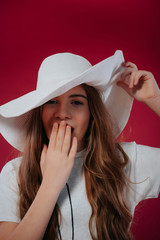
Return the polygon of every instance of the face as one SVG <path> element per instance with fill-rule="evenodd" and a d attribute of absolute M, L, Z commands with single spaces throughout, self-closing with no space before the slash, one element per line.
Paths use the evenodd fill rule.
<path fill-rule="evenodd" d="M 67 125 L 70 125 L 72 130 L 72 139 L 74 135 L 75 136 L 76 136 L 78 140 L 78 151 L 81 151 L 84 147 L 84 140 L 86 132 L 88 128 L 90 118 L 90 114 L 89 110 L 87 96 L 84 88 L 80 85 L 71 89 L 67 92 L 57 97 L 52 99 L 43 105 L 42 116 L 42 120 L 47 137 L 50 138 L 50 136 L 52 128 L 54 122 L 60 123 L 63 120 L 65 120 Z"/>

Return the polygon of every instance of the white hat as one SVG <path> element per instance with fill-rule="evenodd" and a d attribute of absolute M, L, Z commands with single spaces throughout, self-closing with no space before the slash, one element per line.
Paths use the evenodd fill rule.
<path fill-rule="evenodd" d="M 116 83 L 120 78 L 121 73 L 125 70 L 121 65 L 124 61 L 122 50 L 117 50 L 114 55 L 93 66 L 83 57 L 69 53 L 60 53 L 48 57 L 42 62 L 38 74 L 37 88 L 33 91 L 5 104 L 0 107 L 0 131 L 4 138 L 14 147 L 21 151 L 23 151 L 26 133 L 26 120 L 30 111 L 31 110 L 43 104 L 49 100 L 64 93 L 70 89 L 83 83 L 90 85 L 100 90 L 102 97 L 107 109 L 112 117 L 117 123 L 119 127 L 119 132 L 117 132 L 117 137 L 124 128 L 128 120 L 133 100 L 124 90 L 116 85 Z"/>

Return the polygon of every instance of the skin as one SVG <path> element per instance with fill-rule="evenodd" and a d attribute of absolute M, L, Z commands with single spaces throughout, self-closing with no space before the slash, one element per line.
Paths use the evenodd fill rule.
<path fill-rule="evenodd" d="M 42 239 L 50 218 L 58 197 L 70 174 L 73 166 L 75 157 L 77 150 L 81 150 L 83 146 L 84 135 L 80 131 L 78 120 L 74 121 L 71 117 L 71 111 L 70 113 L 71 106 L 66 110 L 65 117 L 60 114 L 56 115 L 56 111 L 52 109 L 49 114 L 45 112 L 48 106 L 44 106 L 42 117 L 45 127 L 46 133 L 49 139 L 49 145 L 43 148 L 41 156 L 41 166 L 43 178 L 42 183 L 32 204 L 27 213 L 20 223 L 2 222 L 0 225 L 0 239 L 6 240 L 38 240 Z M 135 64 L 128 62 L 123 64 L 126 68 L 121 76 L 121 80 L 116 84 L 121 87 L 137 100 L 142 102 L 149 106 L 156 114 L 160 116 L 160 91 L 156 82 L 153 76 L 150 72 L 138 70 Z M 66 105 L 60 104 L 61 113 L 63 113 L 64 107 Z M 71 127 L 74 127 L 75 131 L 71 135 Z M 68 104 L 67 97 L 64 102 Z M 61 98 L 59 103 L 62 103 Z M 85 127 L 87 128 L 87 123 Z"/>
<path fill-rule="evenodd" d="M 74 163 L 73 158 L 75 157 L 76 151 L 81 151 L 84 147 L 84 138 L 88 127 L 90 116 L 88 105 L 87 96 L 82 86 L 78 86 L 73 88 L 67 92 L 60 96 L 50 101 L 44 105 L 42 113 L 42 119 L 45 130 L 48 137 L 50 139 L 48 148 L 47 150 L 47 146 L 44 146 L 41 157 L 41 167 L 43 178 L 44 180 L 47 175 L 47 178 L 51 177 L 51 183 L 56 181 L 57 183 L 58 189 L 62 189 L 66 183 L 70 174 Z M 73 155 L 72 161 L 70 163 L 67 158 L 67 156 L 70 160 L 70 154 Z M 71 134 L 71 127 L 75 128 Z"/>
<path fill-rule="evenodd" d="M 130 62 L 126 62 L 122 65 L 127 68 L 125 70 L 122 74 L 120 79 L 123 79 L 116 84 L 121 87 L 131 96 L 138 101 L 142 102 L 148 106 L 150 108 L 159 116 L 160 116 L 160 90 L 152 73 L 147 71 L 139 70 L 138 69 L 136 65 Z"/>
<path fill-rule="evenodd" d="M 70 130 L 67 128 L 72 128 L 73 131 L 71 135 L 71 138 L 76 137 L 78 141 L 78 151 L 81 151 L 84 147 L 84 137 L 88 127 L 90 117 L 90 113 L 88 105 L 87 96 L 85 91 L 83 87 L 81 86 L 76 86 L 68 91 L 62 95 L 50 100 L 45 105 L 44 103 L 42 114 L 42 119 L 46 134 L 47 134 L 49 140 L 52 129 L 54 123 L 55 125 L 55 131 L 58 130 L 58 124 L 60 124 L 63 120 L 63 127 L 64 133 L 63 131 L 62 135 L 65 134 L 65 130 Z"/>

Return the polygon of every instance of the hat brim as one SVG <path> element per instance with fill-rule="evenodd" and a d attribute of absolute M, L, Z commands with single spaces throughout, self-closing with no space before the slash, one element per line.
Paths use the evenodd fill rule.
<path fill-rule="evenodd" d="M 132 105 L 133 99 L 122 89 L 115 84 L 119 79 L 121 74 L 125 69 L 121 66 L 124 59 L 122 51 L 117 50 L 114 55 L 106 59 L 91 67 L 76 77 L 72 79 L 63 79 L 63 81 L 57 81 L 54 90 L 48 86 L 44 89 L 38 89 L 31 92 L 5 104 L 0 107 L 0 131 L 3 136 L 12 146 L 21 151 L 23 151 L 26 134 L 26 128 L 25 126 L 28 115 L 31 110 L 42 105 L 46 102 L 52 98 L 56 97 L 66 92 L 70 89 L 81 84 L 85 83 L 94 87 L 100 90 L 104 102 L 108 110 L 114 121 L 118 124 L 118 128 L 116 134 L 117 136 L 121 133 L 125 126 L 128 120 L 130 113 Z"/>

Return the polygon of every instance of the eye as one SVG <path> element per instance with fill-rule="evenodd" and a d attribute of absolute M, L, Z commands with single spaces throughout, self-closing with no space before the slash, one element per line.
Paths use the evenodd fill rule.
<path fill-rule="evenodd" d="M 51 105 L 57 104 L 57 101 L 55 100 L 48 100 L 50 101 L 46 102 L 46 104 Z"/>
<path fill-rule="evenodd" d="M 75 100 L 70 103 L 77 106 L 79 106 L 83 105 L 83 102 L 78 100 Z"/>

